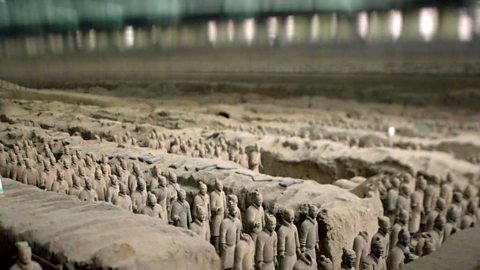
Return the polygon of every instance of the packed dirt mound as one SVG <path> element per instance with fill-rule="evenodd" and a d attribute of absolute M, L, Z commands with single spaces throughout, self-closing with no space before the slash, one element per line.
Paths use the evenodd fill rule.
<path fill-rule="evenodd" d="M 92 203 L 82 202 L 69 196 L 43 191 L 35 187 L 24 185 L 9 179 L 2 179 L 5 193 L 0 196 L 0 236 L 8 245 L 1 245 L 6 248 L 0 255 L 0 268 L 5 269 L 9 267 L 11 258 L 16 252 L 11 249 L 15 241 L 24 240 L 30 243 L 35 254 L 67 269 L 206 269 L 220 269 L 220 261 L 213 247 L 189 231 L 162 224 L 160 220 L 141 215 L 135 215 L 107 203 Z"/>

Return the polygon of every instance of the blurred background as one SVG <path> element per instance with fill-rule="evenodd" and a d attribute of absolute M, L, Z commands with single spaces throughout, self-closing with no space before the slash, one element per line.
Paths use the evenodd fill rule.
<path fill-rule="evenodd" d="M 373 82 L 368 78 L 381 75 L 424 76 L 465 76 L 476 77 L 480 72 L 479 50 L 480 46 L 480 3 L 472 0 L 443 1 L 427 0 L 165 0 L 0 0 L 0 79 L 32 87 L 67 87 L 83 85 L 115 85 L 121 83 L 148 83 L 174 80 L 185 81 L 283 82 L 288 79 L 297 82 L 315 82 L 319 84 L 332 75 L 367 76 L 366 82 Z M 476 79 L 469 78 L 469 83 L 476 87 Z"/>

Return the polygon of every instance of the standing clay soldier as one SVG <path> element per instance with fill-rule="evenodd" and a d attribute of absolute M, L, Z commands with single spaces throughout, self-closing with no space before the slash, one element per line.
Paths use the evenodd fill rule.
<path fill-rule="evenodd" d="M 396 270 L 398 269 L 404 264 L 409 252 L 408 245 L 410 241 L 410 236 L 409 232 L 405 230 L 401 230 L 398 237 L 398 241 L 395 247 L 392 248 L 389 253 L 386 264 L 387 264 L 387 269 L 390 270 Z"/>
<path fill-rule="evenodd" d="M 266 223 L 264 229 L 258 234 L 256 242 L 255 253 L 255 263 L 256 269 L 261 270 L 275 270 L 275 266 L 277 265 L 277 235 L 275 231 L 276 225 L 276 218 L 272 215 L 267 214 L 265 218 Z"/>
<path fill-rule="evenodd" d="M 397 214 L 397 216 L 401 209 L 403 209 L 407 211 L 410 211 L 411 209 L 411 201 L 410 197 L 411 193 L 410 188 L 408 185 L 409 184 L 402 184 L 400 187 L 399 195 L 397 199 L 396 214 Z"/>
<path fill-rule="evenodd" d="M 144 178 L 139 178 L 138 181 L 137 186 L 137 190 L 131 195 L 133 210 L 134 213 L 141 213 L 141 212 L 146 205 L 147 197 L 146 185 L 144 180 L 142 179 Z"/>
<path fill-rule="evenodd" d="M 162 220 L 166 220 L 166 217 L 162 217 L 161 215 L 161 211 L 160 207 L 157 203 L 157 199 L 153 193 L 149 192 L 147 197 L 147 201 L 146 206 L 142 209 L 141 213 L 148 216 L 156 218 L 160 218 Z"/>
<path fill-rule="evenodd" d="M 35 186 L 39 186 L 40 184 L 40 174 L 36 168 L 34 167 L 33 162 L 31 159 L 26 159 L 26 168 L 23 175 L 23 179 L 21 181 L 22 183 Z"/>
<path fill-rule="evenodd" d="M 238 164 L 244 168 L 249 168 L 249 160 L 248 156 L 245 152 L 245 148 L 244 147 L 240 147 L 239 152 L 238 160 Z"/>
<path fill-rule="evenodd" d="M 128 170 L 127 162 L 126 162 L 124 158 L 120 159 L 120 165 L 121 166 L 117 167 L 117 174 L 119 178 L 120 181 L 125 184 L 128 184 L 128 180 L 130 175 L 130 173 Z"/>
<path fill-rule="evenodd" d="M 300 245 L 298 233 L 296 226 L 293 224 L 294 218 L 294 211 L 290 209 L 284 209 L 282 212 L 282 223 L 277 232 L 278 242 L 277 247 L 279 267 L 278 270 L 292 270 L 297 260 L 297 254 L 300 254 Z"/>
<path fill-rule="evenodd" d="M 71 154 L 70 161 L 71 159 L 71 167 L 73 170 L 74 175 L 78 174 L 78 172 L 80 165 L 79 167 L 77 156 L 75 154 Z"/>
<path fill-rule="evenodd" d="M 79 177 L 74 176 L 72 180 L 73 180 L 72 185 L 72 187 L 70 187 L 68 194 L 77 198 L 78 198 L 80 193 L 82 192 L 82 188 L 79 183 L 80 179 Z"/>
<path fill-rule="evenodd" d="M 236 218 L 236 208 L 232 205 L 228 210 L 228 214 L 221 224 L 219 240 L 221 260 L 223 269 L 233 269 L 234 265 L 235 248 L 240 238 L 240 235 L 242 231 L 242 226 L 241 221 Z"/>
<path fill-rule="evenodd" d="M 362 231 L 355 237 L 353 245 L 353 250 L 355 253 L 356 257 L 355 268 L 359 270 L 360 264 L 361 258 L 362 258 L 368 255 L 368 234 L 366 231 Z M 382 244 L 384 243 L 378 242 Z"/>
<path fill-rule="evenodd" d="M 75 150 L 74 156 L 75 155 L 77 159 L 77 163 L 79 167 L 85 167 L 86 165 L 85 161 L 78 150 Z"/>
<path fill-rule="evenodd" d="M 69 188 L 68 183 L 64 180 L 63 175 L 60 171 L 57 171 L 57 177 L 56 181 L 52 184 L 52 191 L 57 192 L 57 193 L 68 194 Z"/>
<path fill-rule="evenodd" d="M 352 250 L 347 249 L 343 248 L 342 259 L 341 266 L 341 270 L 355 270 L 356 256 L 355 252 Z"/>
<path fill-rule="evenodd" d="M 436 177 L 434 177 L 432 182 L 428 185 L 425 191 L 424 203 L 424 207 L 428 209 L 430 209 L 434 208 L 436 203 L 439 196 L 439 179 Z"/>
<path fill-rule="evenodd" d="M 406 231 L 408 231 L 408 225 L 409 213 L 405 210 L 402 209 L 399 214 L 395 224 L 393 225 L 390 238 L 390 249 L 396 246 L 396 244 L 398 240 L 398 235 L 402 229 Z"/>
<path fill-rule="evenodd" d="M 211 221 L 211 227 L 210 225 L 211 233 L 211 243 L 213 244 L 217 251 L 219 251 L 219 244 L 220 230 L 221 224 L 223 220 L 226 216 L 227 205 L 226 204 L 226 198 L 225 194 L 223 190 L 223 184 L 220 180 L 216 179 L 215 182 L 215 189 L 210 194 Z"/>
<path fill-rule="evenodd" d="M 149 182 L 147 182 L 147 189 L 152 191 L 158 188 L 159 184 L 159 179 L 161 176 L 161 172 L 159 168 L 155 165 L 154 166 L 152 169 L 151 174 L 149 178 Z"/>
<path fill-rule="evenodd" d="M 119 191 L 118 179 L 116 175 L 110 175 L 110 185 L 107 190 L 107 194 L 106 201 L 110 203 L 114 203 L 112 202 L 118 197 Z"/>
<path fill-rule="evenodd" d="M 448 172 L 446 179 L 442 184 L 440 190 L 440 197 L 444 199 L 446 203 L 447 207 L 448 206 L 451 204 L 453 197 L 453 177 L 450 172 L 449 174 Z"/>
<path fill-rule="evenodd" d="M 18 251 L 18 256 L 17 261 L 14 265 L 10 267 L 10 270 L 42 270 L 42 267 L 36 262 L 31 259 L 32 254 L 31 249 L 29 246 L 28 242 L 22 242 L 16 242 L 16 246 Z"/>
<path fill-rule="evenodd" d="M 16 174 L 15 170 L 17 165 L 18 158 L 16 154 L 12 151 L 10 149 L 9 156 L 9 161 L 7 165 L 6 173 L 5 177 L 15 180 L 14 177 Z"/>
<path fill-rule="evenodd" d="M 389 217 L 392 222 L 395 220 L 396 214 L 397 201 L 399 194 L 398 187 L 399 189 L 400 181 L 396 178 L 395 178 L 391 180 L 391 187 L 388 192 L 387 197 L 386 204 L 385 215 Z M 357 255 L 357 259 L 358 261 L 358 257 Z"/>
<path fill-rule="evenodd" d="M 207 217 L 206 212 L 204 208 L 200 206 L 195 206 L 194 212 L 195 216 L 194 220 L 195 221 L 190 224 L 190 229 L 195 233 L 205 240 L 208 241 L 210 240 L 209 225 L 207 221 L 206 220 Z"/>
<path fill-rule="evenodd" d="M 70 160 L 67 158 L 63 160 L 63 168 L 61 171 L 63 177 L 68 184 L 70 188 L 71 185 L 72 186 L 74 172 L 71 166 Z"/>
<path fill-rule="evenodd" d="M 380 242 L 381 241 L 376 240 L 371 242 L 371 250 L 369 255 L 368 256 L 364 256 L 361 261 L 361 267 L 356 269 L 362 269 L 362 270 L 366 269 L 371 270 L 371 269 L 376 270 L 387 270 L 385 258 L 384 260 L 383 255 L 383 248 Z"/>
<path fill-rule="evenodd" d="M 54 172 L 51 168 L 50 162 L 48 160 L 44 160 L 43 163 L 44 170 L 41 172 L 40 177 L 40 182 L 42 183 L 44 191 L 45 190 L 51 191 L 52 190 L 52 186 L 56 179 L 56 177 L 55 170 Z"/>
<path fill-rule="evenodd" d="M 259 149 L 258 144 L 255 144 L 254 149 L 250 154 L 249 164 L 249 168 L 253 171 L 255 172 L 259 172 L 261 165 L 262 167 L 261 160 L 261 154 Z"/>
<path fill-rule="evenodd" d="M 424 202 L 424 191 L 426 187 L 426 183 L 427 184 L 425 179 L 422 178 L 417 181 L 416 188 L 415 192 L 412 193 L 411 198 L 411 214 L 409 222 L 409 230 L 411 234 L 418 232 L 420 229 L 421 220 L 422 218 L 421 217 L 425 210 L 423 207 L 424 207 L 423 200 Z"/>
<path fill-rule="evenodd" d="M 424 231 L 429 231 L 433 230 L 435 219 L 439 216 L 443 216 L 446 207 L 445 200 L 442 198 L 438 197 L 437 200 L 435 209 L 431 210 L 426 214 L 424 223 L 425 223 Z"/>
<path fill-rule="evenodd" d="M 113 204 L 121 208 L 132 212 L 133 211 L 132 202 L 131 198 L 128 195 L 128 188 L 126 184 L 122 183 L 120 183 L 120 185 L 119 196 L 115 199 L 113 200 Z"/>
<path fill-rule="evenodd" d="M 86 180 L 85 181 L 85 186 L 81 193 L 80 193 L 78 197 L 81 201 L 85 201 L 92 202 L 98 201 L 98 197 L 97 193 L 93 188 L 92 181 L 88 179 Z"/>
<path fill-rule="evenodd" d="M 380 241 L 384 251 L 384 258 L 386 259 L 387 256 L 390 249 L 390 234 L 391 224 L 389 218 L 385 216 L 382 216 L 378 218 L 378 222 L 379 228 L 376 234 L 373 237 L 371 241 L 376 240 Z"/>
<path fill-rule="evenodd" d="M 318 212 L 318 208 L 312 204 L 308 204 L 308 211 L 307 216 L 301 225 L 300 230 L 300 236 L 299 238 L 301 250 L 304 255 L 309 255 L 312 260 L 311 268 L 316 269 L 316 251 L 319 250 L 319 246 L 318 242 L 319 240 L 318 229 L 318 225 L 316 220 Z"/>
<path fill-rule="evenodd" d="M 13 180 L 18 181 L 22 181 L 24 174 L 24 173 L 26 169 L 24 158 L 20 156 L 19 158 L 18 156 L 18 160 L 16 168 L 14 170 L 14 174 L 12 178 Z"/>
<path fill-rule="evenodd" d="M 194 196 L 193 208 L 195 209 L 198 207 L 202 208 L 206 216 L 206 217 L 207 222 L 210 218 L 209 219 L 210 207 L 210 199 L 208 194 L 207 193 L 207 187 L 205 183 L 201 182 L 199 182 L 199 191 L 195 197 Z M 195 212 L 194 210 L 193 215 L 194 221 L 196 218 L 196 210 Z M 208 231 L 208 234 L 210 238 L 210 231 Z"/>
<path fill-rule="evenodd" d="M 139 178 L 143 178 L 143 174 L 140 169 L 137 163 L 134 163 L 133 166 L 133 173 L 129 176 L 128 185 L 130 193 L 131 194 L 133 194 L 137 189 L 138 180 Z"/>
<path fill-rule="evenodd" d="M 445 225 L 444 230 L 443 243 L 450 236 L 454 234 L 461 229 L 457 226 L 459 217 L 459 213 L 454 208 L 450 208 L 447 213 L 447 214 L 446 218 L 447 222 Z"/>
<path fill-rule="evenodd" d="M 467 204 L 467 209 L 466 213 L 463 217 L 461 221 L 460 227 L 462 230 L 465 229 L 473 227 L 477 224 L 477 220 L 476 215 L 477 209 L 473 201 L 469 201 L 468 206 Z"/>
<path fill-rule="evenodd" d="M 263 227 L 265 223 L 265 215 L 264 210 L 262 205 L 263 201 L 262 195 L 257 189 L 252 195 L 252 204 L 247 208 L 246 215 L 245 228 L 246 232 L 250 234 L 255 242 L 256 240 L 256 235 L 263 230 Z"/>
<path fill-rule="evenodd" d="M 95 174 L 95 178 L 93 181 L 93 189 L 97 192 L 98 200 L 101 201 L 106 201 L 107 192 L 107 188 L 105 180 L 99 168 L 98 167 Z"/>
<path fill-rule="evenodd" d="M 169 223 L 173 223 L 174 221 L 169 219 L 172 217 L 168 214 L 169 213 L 167 209 L 167 198 L 168 196 L 166 188 L 167 184 L 167 179 L 163 176 L 159 176 L 158 180 L 159 186 L 152 192 L 156 195 L 157 199 L 157 203 L 160 205 L 162 213 L 167 213 L 168 217 L 169 217 L 167 221 Z"/>
<path fill-rule="evenodd" d="M 251 236 L 243 232 L 240 236 L 240 240 L 237 244 L 235 250 L 235 255 L 234 270 L 254 270 L 253 255 L 255 246 L 254 242 L 251 238 Z"/>
<path fill-rule="evenodd" d="M 241 213 L 239 208 L 238 205 L 238 197 L 236 195 L 232 194 L 231 194 L 227 196 L 227 208 L 231 207 L 230 206 L 230 205 L 234 205 L 237 210 L 236 211 L 237 215 L 236 216 L 241 222 L 242 220 Z"/>
<path fill-rule="evenodd" d="M 435 250 L 438 250 L 443 242 L 444 231 L 443 233 L 444 227 L 446 222 L 444 217 L 439 215 L 435 220 L 433 229 L 434 230 L 430 231 L 430 234 L 434 244 Z"/>
<path fill-rule="evenodd" d="M 192 221 L 192 217 L 190 211 L 190 206 L 188 202 L 186 200 L 186 194 L 185 190 L 181 189 L 178 192 L 177 196 L 177 200 L 173 203 L 171 210 L 170 216 L 170 220 L 172 220 L 174 226 L 182 228 L 187 229 Z M 166 208 L 162 210 L 166 213 L 167 213 Z"/>
<path fill-rule="evenodd" d="M 180 188 L 179 184 L 177 183 L 178 179 L 176 174 L 174 173 L 175 172 L 169 171 L 167 175 L 168 175 L 168 182 L 166 187 L 167 195 L 167 211 L 170 213 L 173 202 L 177 200 L 177 192 Z"/>
<path fill-rule="evenodd" d="M 85 164 L 86 162 L 85 171 L 85 175 L 90 179 L 94 179 L 95 177 L 95 173 L 96 169 L 94 165 L 91 157 L 89 156 L 87 156 L 86 159 Z"/>

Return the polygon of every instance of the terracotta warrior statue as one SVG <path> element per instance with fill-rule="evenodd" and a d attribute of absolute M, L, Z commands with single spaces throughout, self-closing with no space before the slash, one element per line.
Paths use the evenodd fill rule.
<path fill-rule="evenodd" d="M 223 184 L 220 180 L 216 179 L 215 182 L 215 189 L 210 194 L 211 225 L 210 227 L 211 231 L 211 243 L 213 244 L 217 251 L 219 251 L 219 247 L 220 227 L 223 220 L 227 215 L 227 207 L 226 198 L 225 194 L 223 190 Z"/>
<path fill-rule="evenodd" d="M 371 242 L 371 250 L 369 255 L 368 256 L 364 256 L 361 260 L 361 265 L 359 269 L 364 270 L 368 270 L 372 269 L 377 270 L 387 270 L 385 259 L 383 257 L 383 249 L 381 244 L 379 240 L 375 240 Z"/>
<path fill-rule="evenodd" d="M 10 266 L 10 270 L 42 270 L 42 268 L 39 263 L 36 262 L 31 259 L 32 256 L 32 252 L 28 242 L 24 242 L 23 241 L 19 242 L 16 242 L 16 246 L 18 251 L 18 258 L 16 263 L 11 267 Z"/>
<path fill-rule="evenodd" d="M 150 217 L 159 218 L 162 220 L 166 220 L 166 217 L 162 217 L 161 214 L 161 209 L 159 205 L 157 203 L 157 199 L 153 193 L 149 192 L 147 198 L 147 202 L 146 206 L 142 209 L 142 214 L 150 216 Z"/>
<path fill-rule="evenodd" d="M 420 230 L 421 220 L 422 215 L 425 211 L 424 206 L 424 193 L 427 183 L 425 179 L 421 178 L 416 182 L 416 190 L 412 193 L 411 198 L 411 214 L 409 222 L 409 227 L 410 233 L 415 233 Z"/>
<path fill-rule="evenodd" d="M 74 176 L 72 180 L 72 187 L 70 187 L 68 194 L 70 195 L 78 198 L 80 193 L 81 193 L 83 189 L 79 182 L 81 179 L 75 175 Z"/>
<path fill-rule="evenodd" d="M 122 158 L 121 157 L 119 167 L 117 167 L 117 174 L 119 178 L 120 181 L 125 184 L 128 184 L 128 180 L 130 175 L 130 171 L 128 170 L 128 166 L 126 160 Z"/>
<path fill-rule="evenodd" d="M 293 210 L 289 209 L 283 209 L 282 214 L 282 223 L 277 231 L 278 241 L 277 247 L 279 267 L 277 268 L 280 270 L 292 270 L 297 260 L 297 254 L 301 254 L 300 249 L 300 245 L 298 233 L 296 226 L 293 223 L 295 215 Z"/>
<path fill-rule="evenodd" d="M 459 214 L 456 209 L 452 208 L 449 208 L 446 218 L 447 223 L 445 224 L 444 231 L 443 241 L 444 243 L 446 239 L 453 234 L 454 234 L 460 230 L 457 224 L 458 224 Z"/>
<path fill-rule="evenodd" d="M 328 258 L 324 256 L 326 255 L 320 255 L 319 259 L 319 263 L 318 264 L 319 270 L 333 270 L 333 262 Z"/>
<path fill-rule="evenodd" d="M 255 263 L 256 269 L 261 270 L 275 270 L 276 265 L 278 264 L 277 259 L 277 235 L 275 231 L 276 225 L 276 220 L 275 216 L 267 214 L 265 217 L 265 225 L 263 231 L 259 232 L 257 238 L 255 245 Z"/>
<path fill-rule="evenodd" d="M 85 181 L 85 185 L 84 189 L 80 193 L 78 198 L 82 201 L 87 201 L 91 202 L 98 201 L 98 196 L 97 192 L 93 189 L 93 185 L 91 180 L 87 179 Z"/>
<path fill-rule="evenodd" d="M 192 217 L 190 211 L 190 205 L 186 200 L 186 194 L 185 190 L 181 189 L 178 192 L 177 196 L 177 200 L 173 203 L 170 215 L 170 219 L 173 223 L 174 226 L 179 227 L 186 229 L 188 229 L 189 226 L 192 222 Z M 163 211 L 166 213 L 166 207 Z"/>
<path fill-rule="evenodd" d="M 133 194 L 137 189 L 138 180 L 139 178 L 143 178 L 143 174 L 138 164 L 137 163 L 133 163 L 133 171 L 131 175 L 129 176 L 128 185 L 130 193 L 128 194 Z"/>
<path fill-rule="evenodd" d="M 93 188 L 97 193 L 98 199 L 100 201 L 106 201 L 107 185 L 100 168 L 97 168 L 95 174 L 95 178 L 92 182 Z"/>
<path fill-rule="evenodd" d="M 9 157 L 8 156 L 8 152 L 4 150 L 4 145 L 0 143 L 0 175 L 4 177 L 7 177 L 7 166 Z"/>
<path fill-rule="evenodd" d="M 390 250 L 390 235 L 391 225 L 390 220 L 387 216 L 382 216 L 378 218 L 378 222 L 379 228 L 377 232 L 373 237 L 372 239 L 380 241 L 384 251 L 384 258 L 386 259 L 388 255 L 388 251 Z"/>
<path fill-rule="evenodd" d="M 6 172 L 6 176 L 5 177 L 15 180 L 14 177 L 16 177 L 16 173 L 15 170 L 17 165 L 18 159 L 17 155 L 12 151 L 10 149 L 9 154 L 9 160 L 7 164 Z"/>
<path fill-rule="evenodd" d="M 261 159 L 261 155 L 258 144 L 255 144 L 254 149 L 250 154 L 249 164 L 249 168 L 255 172 L 259 172 L 261 165 L 262 167 Z"/>
<path fill-rule="evenodd" d="M 49 161 L 50 160 L 44 160 L 43 163 L 43 168 L 44 168 L 40 175 L 40 181 L 42 184 L 43 185 L 43 189 L 46 190 L 50 191 L 52 190 L 52 186 L 56 179 L 56 175 L 55 171 L 51 169 L 51 165 Z"/>
<path fill-rule="evenodd" d="M 235 251 L 234 270 L 254 270 L 254 264 L 253 255 L 255 246 L 254 242 L 251 238 L 251 236 L 245 233 L 242 233 L 238 242 L 236 246 Z"/>
<path fill-rule="evenodd" d="M 180 188 L 179 184 L 177 183 L 178 179 L 176 174 L 172 171 L 168 171 L 167 176 L 168 182 L 166 187 L 167 195 L 167 211 L 170 213 L 173 202 L 177 200 L 177 192 Z"/>
<path fill-rule="evenodd" d="M 66 194 L 68 194 L 69 187 L 67 182 L 64 180 L 63 175 L 58 169 L 57 171 L 57 178 L 52 185 L 52 191 L 59 193 Z"/>
<path fill-rule="evenodd" d="M 410 188 L 408 184 L 405 183 L 400 186 L 399 195 L 397 199 L 396 214 L 397 216 L 401 209 L 408 211 L 412 210 L 411 209 L 411 200 L 410 195 L 411 197 L 411 192 Z"/>
<path fill-rule="evenodd" d="M 126 184 L 122 183 L 120 183 L 119 196 L 115 199 L 113 200 L 113 204 L 123 209 L 133 212 L 132 201 L 129 195 L 128 194 L 128 188 Z"/>
<path fill-rule="evenodd" d="M 237 195 L 231 194 L 227 196 L 227 208 L 231 207 L 229 206 L 231 205 L 235 205 L 236 209 L 237 216 L 236 216 L 241 222 L 242 220 L 242 218 L 240 210 L 238 206 L 238 197 L 236 196 Z"/>
<path fill-rule="evenodd" d="M 347 249 L 343 248 L 342 259 L 341 266 L 341 270 L 355 270 L 356 256 L 355 252 L 352 250 Z"/>
<path fill-rule="evenodd" d="M 139 177 L 138 180 L 137 187 L 136 191 L 132 193 L 131 197 L 132 201 L 133 211 L 135 213 L 141 213 L 144 207 L 146 206 L 147 198 L 146 184 L 143 178 Z"/>
<path fill-rule="evenodd" d="M 26 168 L 23 175 L 23 179 L 19 182 L 21 182 L 25 184 L 36 186 L 40 186 L 41 181 L 40 180 L 40 174 L 36 168 L 34 166 L 33 160 L 28 158 L 27 160 L 26 158 Z"/>
<path fill-rule="evenodd" d="M 167 202 L 167 198 L 168 196 L 166 188 L 167 184 L 167 179 L 163 176 L 160 175 L 158 179 L 158 187 L 152 191 L 156 196 L 157 200 L 157 203 L 160 205 L 162 213 L 169 213 L 168 211 Z M 171 219 L 171 215 L 168 215 L 168 219 L 167 222 L 170 223 L 174 223 L 173 219 L 172 221 Z M 190 214 L 190 209 L 189 212 Z"/>
<path fill-rule="evenodd" d="M 440 197 L 442 197 L 445 201 L 448 207 L 451 204 L 453 196 L 453 175 L 452 177 L 451 173 L 448 173 L 446 178 L 444 182 L 443 180 L 441 187 L 440 188 Z"/>
<path fill-rule="evenodd" d="M 410 235 L 408 231 L 403 229 L 399 232 L 398 239 L 398 243 L 397 241 L 396 246 L 391 249 L 388 256 L 386 264 L 387 264 L 387 269 L 390 270 L 396 270 L 400 268 L 404 263 L 409 252 L 409 248 L 408 247 L 410 240 Z"/>
<path fill-rule="evenodd" d="M 238 160 L 238 164 L 244 168 L 249 168 L 249 160 L 248 156 L 245 152 L 245 148 L 244 147 L 240 147 L 239 149 Z"/>
<path fill-rule="evenodd" d="M 61 171 L 62 174 L 65 181 L 68 183 L 69 187 L 71 187 L 73 182 L 73 178 L 74 172 L 72 168 L 71 167 L 71 163 L 69 159 L 67 158 L 63 160 L 63 168 Z"/>
<path fill-rule="evenodd" d="M 302 223 L 300 227 L 300 231 L 299 235 L 300 245 L 302 253 L 309 256 L 312 261 L 311 267 L 316 270 L 316 254 L 319 249 L 319 244 L 318 225 L 316 220 L 318 213 L 318 208 L 312 204 L 308 204 L 308 211 L 306 219 Z"/>
<path fill-rule="evenodd" d="M 236 206 L 230 205 L 227 217 L 222 221 L 220 226 L 219 247 L 222 265 L 224 269 L 233 269 L 234 265 L 235 247 L 239 240 L 242 229 L 242 225 L 240 220 L 236 216 L 236 210 L 237 212 Z"/>
<path fill-rule="evenodd" d="M 368 232 L 366 231 L 361 231 L 354 239 L 353 247 L 353 251 L 355 252 L 356 257 L 355 268 L 358 269 L 360 268 L 360 262 L 362 258 L 368 255 Z"/>
<path fill-rule="evenodd" d="M 210 199 L 208 194 L 207 193 L 207 187 L 205 183 L 201 182 L 199 182 L 199 191 L 197 194 L 194 198 L 193 207 L 194 209 L 199 208 L 197 207 L 202 208 L 204 213 L 205 213 L 205 220 L 207 220 L 207 224 L 210 219 L 209 215 L 210 213 Z M 193 216 L 194 220 L 196 220 L 196 216 L 195 216 L 198 211 L 193 211 Z M 210 239 L 210 229 L 208 225 L 208 236 Z"/>
<path fill-rule="evenodd" d="M 400 182 L 398 178 L 394 178 L 389 182 L 391 182 L 391 186 L 387 194 L 387 198 L 385 208 L 385 215 L 389 217 L 392 222 L 396 221 L 395 220 L 396 214 L 397 201 L 399 194 L 399 188 Z"/>
<path fill-rule="evenodd" d="M 20 181 L 23 179 L 24 173 L 26 169 L 25 161 L 23 157 L 17 155 L 18 159 L 17 164 L 13 172 L 15 173 L 12 175 L 12 179 L 16 181 Z"/>
<path fill-rule="evenodd" d="M 424 218 L 424 231 L 429 231 L 433 230 L 435 220 L 440 214 L 440 216 L 444 216 L 446 208 L 446 204 L 444 199 L 439 197 L 438 196 L 435 209 L 430 209 L 426 214 Z"/>
<path fill-rule="evenodd" d="M 245 232 L 249 233 L 254 241 L 256 241 L 256 235 L 263 230 L 263 227 L 265 223 L 265 218 L 264 220 L 265 215 L 264 210 L 262 205 L 263 201 L 263 197 L 261 193 L 257 190 L 251 194 L 251 205 L 247 209 L 246 213 L 245 228 Z"/>
<path fill-rule="evenodd" d="M 199 236 L 207 241 L 209 241 L 210 235 L 209 230 L 210 232 L 208 221 L 206 221 L 207 216 L 206 212 L 204 208 L 200 206 L 195 206 L 194 212 L 195 216 L 194 220 L 195 221 L 190 224 L 190 229 Z"/>
<path fill-rule="evenodd" d="M 396 244 L 398 240 L 398 235 L 402 229 L 408 231 L 408 226 L 409 214 L 407 210 L 402 209 L 399 214 L 397 218 L 396 222 L 392 227 L 390 238 L 390 249 L 396 246 Z"/>
<path fill-rule="evenodd" d="M 113 202 L 118 196 L 119 192 L 119 188 L 118 179 L 116 175 L 110 175 L 110 185 L 107 190 L 107 194 L 106 201 L 110 203 L 114 203 Z"/>

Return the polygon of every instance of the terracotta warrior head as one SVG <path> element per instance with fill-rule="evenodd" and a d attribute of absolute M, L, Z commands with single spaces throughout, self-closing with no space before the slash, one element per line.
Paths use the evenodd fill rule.
<path fill-rule="evenodd" d="M 218 191 L 223 191 L 223 184 L 221 180 L 217 179 L 215 179 L 215 189 Z"/>
<path fill-rule="evenodd" d="M 186 191 L 182 189 L 179 189 L 177 192 L 177 196 L 179 201 L 181 202 L 185 202 L 186 198 Z"/>
<path fill-rule="evenodd" d="M 21 242 L 17 242 L 16 245 L 18 252 L 18 260 L 21 264 L 25 265 L 29 265 L 31 262 L 31 258 L 32 254 L 31 249 L 28 243 L 29 242 L 22 241 Z"/>
<path fill-rule="evenodd" d="M 117 176 L 113 175 L 110 175 L 110 182 L 112 186 L 116 186 L 118 184 L 118 180 Z"/>
<path fill-rule="evenodd" d="M 284 221 L 285 222 L 289 224 L 293 223 L 295 216 L 295 214 L 293 210 L 291 209 L 284 209 L 282 214 L 282 218 Z"/>
<path fill-rule="evenodd" d="M 342 264 L 341 262 L 342 269 L 350 269 L 354 267 L 355 266 L 356 256 L 355 252 L 354 251 L 349 249 L 343 248 L 342 259 Z"/>
<path fill-rule="evenodd" d="M 261 193 L 257 190 L 251 195 L 253 195 L 252 198 L 252 203 L 256 206 L 258 207 L 262 205 L 263 203 L 263 197 Z"/>
<path fill-rule="evenodd" d="M 270 233 L 274 231 L 276 227 L 276 220 L 275 216 L 274 216 L 270 214 L 266 214 L 265 217 L 265 229 Z"/>
<path fill-rule="evenodd" d="M 92 183 L 89 179 L 85 179 L 85 189 L 87 190 L 91 190 L 92 188 Z"/>
<path fill-rule="evenodd" d="M 206 195 L 207 193 L 207 185 L 205 183 L 201 182 L 199 184 L 199 193 L 202 195 Z"/>
<path fill-rule="evenodd" d="M 196 219 L 201 222 L 205 221 L 206 219 L 206 215 L 205 211 L 202 207 L 198 206 L 195 208 L 196 214 Z"/>
<path fill-rule="evenodd" d="M 315 220 L 318 214 L 318 209 L 315 205 L 311 204 L 309 204 L 308 207 L 308 217 L 309 217 L 314 220 Z"/>
<path fill-rule="evenodd" d="M 389 232 L 391 228 L 391 223 L 389 218 L 385 216 L 382 216 L 378 218 L 378 220 L 379 230 L 383 232 L 385 234 Z"/>
<path fill-rule="evenodd" d="M 154 194 L 150 192 L 149 192 L 148 196 L 147 201 L 148 206 L 153 207 L 155 206 L 157 202 L 157 198 L 156 198 L 155 194 Z"/>

